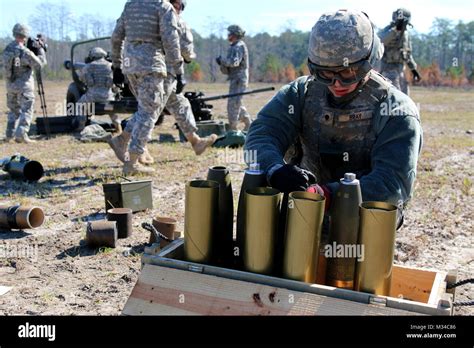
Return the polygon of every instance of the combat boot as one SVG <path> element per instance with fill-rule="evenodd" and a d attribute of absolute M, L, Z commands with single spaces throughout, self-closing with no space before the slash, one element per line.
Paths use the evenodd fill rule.
<path fill-rule="evenodd" d="M 121 122 L 120 118 L 116 115 L 111 115 L 110 117 L 112 121 L 112 123 L 115 129 L 115 134 L 118 135 L 122 134 L 123 131 Z"/>
<path fill-rule="evenodd" d="M 37 143 L 37 141 L 30 139 L 27 134 L 24 134 L 24 135 L 17 137 L 15 137 L 15 141 L 18 143 L 30 144 Z"/>
<path fill-rule="evenodd" d="M 152 168 L 148 168 L 143 166 L 139 163 L 139 159 L 140 155 L 132 152 L 130 152 L 129 155 L 130 159 L 129 160 L 125 162 L 123 169 L 123 175 L 126 176 L 131 176 L 139 174 L 154 174 L 155 170 Z"/>
<path fill-rule="evenodd" d="M 245 127 L 243 130 L 244 132 L 248 132 L 250 128 L 252 121 L 250 117 L 248 116 L 246 117 L 244 117 L 242 121 L 244 123 Z"/>
<path fill-rule="evenodd" d="M 8 143 L 6 144 L 13 142 L 14 138 L 13 140 L 13 137 L 7 137 L 4 139 L 4 143 Z"/>
<path fill-rule="evenodd" d="M 139 163 L 143 164 L 144 165 L 153 165 L 155 162 L 154 158 L 152 157 L 147 148 L 145 148 L 145 152 L 141 155 L 140 155 L 139 159 Z"/>
<path fill-rule="evenodd" d="M 113 138 L 108 141 L 108 143 L 113 150 L 114 150 L 115 154 L 120 161 L 124 163 L 127 161 L 128 153 L 128 145 L 132 134 L 125 131 L 123 131 L 120 135 Z"/>
<path fill-rule="evenodd" d="M 214 144 L 218 138 L 217 134 L 213 134 L 205 138 L 200 138 L 197 134 L 193 133 L 191 134 L 193 135 L 189 135 L 188 140 L 191 144 L 196 155 L 202 155 L 206 150 L 206 149 Z"/>

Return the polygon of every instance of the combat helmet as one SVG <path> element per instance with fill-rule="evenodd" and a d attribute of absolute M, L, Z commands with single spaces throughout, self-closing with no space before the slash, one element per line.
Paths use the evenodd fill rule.
<path fill-rule="evenodd" d="M 28 26 L 20 23 L 17 23 L 13 28 L 12 32 L 14 37 L 19 36 L 26 37 L 24 38 L 29 37 L 29 31 L 30 31 Z"/>
<path fill-rule="evenodd" d="M 411 20 L 411 12 L 405 8 L 400 8 L 393 12 L 392 17 L 392 21 L 395 23 L 400 21 L 405 22 L 409 24 Z"/>
<path fill-rule="evenodd" d="M 96 48 L 92 48 L 89 53 L 89 58 L 93 60 L 95 60 L 107 57 L 107 53 L 105 50 L 100 47 L 94 47 Z"/>
<path fill-rule="evenodd" d="M 242 38 L 245 36 L 246 32 L 238 25 L 231 25 L 227 28 L 229 35 L 234 35 L 238 37 L 238 38 Z"/>
<path fill-rule="evenodd" d="M 341 83 L 348 85 L 362 80 L 373 67 L 380 55 L 382 48 L 380 40 L 375 33 L 375 29 L 368 16 L 364 12 L 345 10 L 338 10 L 340 11 L 323 14 L 319 19 L 313 28 L 310 37 L 308 53 L 308 64 L 311 74 L 315 76 L 318 81 L 329 85 L 334 83 L 334 79 L 326 79 L 319 71 L 341 71 L 350 68 L 354 68 L 355 74 L 352 79 L 340 80 Z"/>

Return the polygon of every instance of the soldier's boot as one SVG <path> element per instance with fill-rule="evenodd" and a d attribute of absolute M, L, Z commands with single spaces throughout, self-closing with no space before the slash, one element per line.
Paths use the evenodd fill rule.
<path fill-rule="evenodd" d="M 4 142 L 8 144 L 9 143 L 13 142 L 14 138 L 13 137 L 9 137 L 7 136 L 4 140 Z"/>
<path fill-rule="evenodd" d="M 152 174 L 156 172 L 153 168 L 149 168 L 142 166 L 139 162 L 139 160 L 140 154 L 139 154 L 131 152 L 129 154 L 129 160 L 125 162 L 123 169 L 123 175 L 126 176 L 130 176 L 144 174 Z"/>
<path fill-rule="evenodd" d="M 245 127 L 243 130 L 244 132 L 248 132 L 250 128 L 252 121 L 250 117 L 251 116 L 247 116 L 243 118 L 242 121 L 244 123 Z"/>
<path fill-rule="evenodd" d="M 15 136 L 15 141 L 18 143 L 30 144 L 37 143 L 37 141 L 30 139 L 27 134 L 23 134 L 23 135 L 16 137 Z"/>
<path fill-rule="evenodd" d="M 218 137 L 215 133 L 207 137 L 203 138 L 199 137 L 196 133 L 192 133 L 187 135 L 187 139 L 190 143 L 191 144 L 196 155 L 202 155 L 206 150 L 208 148 L 214 144 L 217 141 Z"/>
<path fill-rule="evenodd" d="M 123 131 L 120 118 L 116 115 L 111 115 L 113 116 L 110 116 L 112 123 L 115 129 L 115 133 L 118 135 L 122 134 Z"/>
<path fill-rule="evenodd" d="M 131 133 L 124 131 L 120 134 L 120 135 L 113 138 L 108 141 L 109 146 L 113 149 L 115 154 L 120 161 L 124 163 L 127 161 L 128 155 L 128 145 L 130 141 L 131 137 Z"/>
<path fill-rule="evenodd" d="M 238 127 L 239 123 L 237 122 L 230 122 L 228 126 L 228 131 L 238 131 Z"/>
<path fill-rule="evenodd" d="M 154 158 L 152 157 L 147 148 L 145 148 L 145 152 L 139 157 L 139 163 L 144 164 L 142 165 L 147 165 L 149 166 L 154 164 L 155 162 Z"/>

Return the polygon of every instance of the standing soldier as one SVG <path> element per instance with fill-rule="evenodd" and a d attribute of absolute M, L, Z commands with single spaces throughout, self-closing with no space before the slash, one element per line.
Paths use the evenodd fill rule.
<path fill-rule="evenodd" d="M 150 140 L 154 126 L 166 103 L 168 97 L 165 93 L 164 86 L 164 80 L 169 73 L 176 77 L 177 85 L 177 93 L 181 93 L 184 86 L 182 78 L 183 70 L 183 60 L 181 55 L 176 13 L 170 3 L 165 1 L 129 0 L 125 5 L 124 11 L 118 20 L 112 36 L 112 62 L 114 69 L 114 83 L 123 84 L 125 74 L 131 89 L 138 101 L 138 110 L 133 116 L 120 136 L 113 138 L 109 143 L 117 156 L 124 164 L 123 175 L 132 175 L 140 173 L 153 173 L 154 169 L 143 167 L 139 162 L 140 156 L 145 152 L 146 144 Z M 167 71 L 167 65 L 171 67 L 171 71 Z"/>
<path fill-rule="evenodd" d="M 381 73 L 387 78 L 400 90 L 409 96 L 409 88 L 404 71 L 405 62 L 411 71 L 415 82 L 421 81 L 421 77 L 417 70 L 417 65 L 412 56 L 412 47 L 410 35 L 407 29 L 411 19 L 411 13 L 407 9 L 401 8 L 393 12 L 391 24 L 381 31 L 380 37 L 385 47 L 385 53 L 382 60 L 382 68 Z"/>
<path fill-rule="evenodd" d="M 112 64 L 106 60 L 107 52 L 98 46 L 89 51 L 88 64 L 78 72 L 79 79 L 87 86 L 87 92 L 82 96 L 78 102 L 79 104 L 92 103 L 103 103 L 114 100 L 114 94 L 112 90 L 113 86 L 113 81 Z M 117 132 L 120 133 L 122 129 L 120 120 L 117 115 L 114 114 L 110 116 Z M 82 108 L 85 110 L 88 108 Z"/>
<path fill-rule="evenodd" d="M 29 29 L 26 25 L 20 24 L 16 24 L 13 29 L 13 35 L 15 40 L 6 47 L 3 53 L 3 60 L 6 78 L 7 96 L 7 105 L 9 109 L 6 133 L 6 141 L 10 142 L 14 137 L 16 142 L 21 143 L 33 143 L 34 141 L 28 138 L 28 134 L 33 117 L 35 97 L 34 90 L 34 70 L 40 70 L 46 63 L 45 51 L 42 45 L 38 44 L 33 47 L 34 52 L 25 46 L 27 40 L 29 36 Z"/>
<path fill-rule="evenodd" d="M 214 144 L 218 137 L 214 134 L 205 138 L 200 138 L 196 133 L 198 129 L 196 123 L 189 100 L 181 93 L 176 93 L 176 80 L 173 75 L 169 74 L 165 80 L 164 84 L 165 94 L 170 95 L 165 108 L 174 116 L 180 129 L 192 146 L 197 156 L 203 154 L 208 147 Z M 194 50 L 194 39 L 191 30 L 180 15 L 186 6 L 185 0 L 172 0 L 170 1 L 178 15 L 178 29 L 180 37 L 180 41 L 181 53 L 185 63 L 189 64 L 196 58 L 196 54 Z M 140 163 L 147 165 L 153 164 L 154 160 L 147 150 L 140 158 Z"/>
<path fill-rule="evenodd" d="M 228 27 L 228 39 L 230 43 L 226 58 L 220 56 L 215 60 L 221 69 L 222 73 L 227 74 L 230 82 L 229 94 L 232 94 L 244 92 L 248 86 L 249 78 L 249 56 L 248 49 L 243 39 L 245 35 L 245 31 L 238 25 L 232 25 Z M 237 130 L 239 120 L 245 124 L 245 131 L 249 130 L 251 123 L 251 118 L 247 110 L 242 104 L 242 96 L 229 98 L 227 107 L 230 130 Z"/>

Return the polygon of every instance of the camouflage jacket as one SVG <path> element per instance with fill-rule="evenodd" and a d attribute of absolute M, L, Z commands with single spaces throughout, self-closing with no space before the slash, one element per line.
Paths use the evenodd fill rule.
<path fill-rule="evenodd" d="M 379 35 L 381 40 L 385 47 L 385 52 L 382 61 L 383 64 L 402 64 L 406 63 L 410 70 L 416 69 L 417 65 L 415 61 L 412 56 L 412 45 L 410 35 L 406 29 L 403 33 L 396 30 L 396 28 L 392 26 L 388 26 L 382 30 Z"/>
<path fill-rule="evenodd" d="M 20 45 L 16 41 L 12 41 L 5 49 L 3 53 L 3 59 L 4 73 L 6 80 L 8 89 L 18 89 L 28 88 L 32 90 L 34 85 L 34 71 L 42 68 L 46 63 L 46 58 L 44 50 L 40 50 L 39 56 L 37 56 L 24 45 Z"/>
<path fill-rule="evenodd" d="M 191 29 L 183 19 L 180 15 L 178 18 L 178 30 L 180 38 L 180 42 L 181 52 L 183 58 L 185 62 L 190 63 L 196 58 L 196 54 L 194 50 L 194 40 L 193 35 Z M 168 65 L 167 68 L 169 71 L 172 67 Z"/>
<path fill-rule="evenodd" d="M 167 73 L 166 65 L 170 66 L 173 70 L 168 72 L 178 75 L 183 73 L 183 60 L 181 53 L 176 12 L 170 3 L 165 1 L 130 0 L 126 3 L 123 13 L 117 21 L 112 37 L 112 59 L 114 67 L 121 67 L 125 74 L 139 74 L 155 72 L 165 77 Z"/>
<path fill-rule="evenodd" d="M 188 63 L 192 61 L 196 58 L 196 54 L 194 48 L 194 38 L 191 29 L 184 20 L 180 16 L 178 20 L 178 27 L 180 35 L 181 54 L 184 59 Z"/>
<path fill-rule="evenodd" d="M 249 54 L 248 49 L 245 43 L 241 39 L 231 45 L 228 50 L 226 58 L 222 58 L 221 69 L 222 72 L 229 75 L 229 79 L 240 79 L 248 82 L 249 76 Z"/>
<path fill-rule="evenodd" d="M 326 110 L 327 102 L 309 99 L 308 95 L 329 95 L 323 90 L 328 87 L 312 83 L 310 77 L 302 77 L 283 87 L 277 95 L 261 110 L 250 128 L 246 141 L 245 150 L 256 154 L 258 164 L 266 173 L 269 180 L 273 173 L 286 163 L 284 159 L 287 152 L 302 137 L 311 138 L 312 149 L 305 146 L 309 153 L 304 153 L 307 162 L 312 160 L 315 168 L 321 164 L 319 150 L 323 146 L 330 150 L 340 148 L 345 149 L 344 143 L 356 140 L 363 144 L 366 137 L 374 140 L 369 142 L 370 149 L 359 149 L 368 153 L 368 161 L 365 168 L 345 168 L 349 170 L 355 169 L 365 173 L 360 178 L 363 197 L 364 201 L 379 201 L 390 202 L 396 205 L 407 202 L 411 197 L 416 175 L 417 163 L 422 144 L 422 131 L 418 109 L 410 98 L 389 84 L 378 83 L 383 77 L 378 76 L 371 84 L 383 87 L 385 95 L 372 100 L 369 94 L 361 104 L 358 96 L 349 105 L 363 105 L 362 109 L 357 112 L 344 106 L 340 108 L 336 118 L 332 110 Z M 334 193 L 337 189 L 340 177 L 332 177 L 318 180 L 320 184 L 327 185 Z M 343 139 L 335 133 L 339 128 L 342 133 L 356 126 L 364 132 L 349 135 L 353 138 Z M 316 110 L 310 106 L 318 106 L 321 110 Z M 318 127 L 324 133 L 317 133 Z M 372 88 L 368 83 L 364 88 Z M 360 167 L 361 163 L 352 163 Z M 310 84 L 313 91 L 308 90 Z M 252 159 L 256 156 L 246 156 Z"/>
<path fill-rule="evenodd" d="M 92 62 L 88 64 L 80 70 L 78 72 L 79 79 L 87 86 L 87 95 L 95 101 L 98 102 L 109 100 L 113 98 L 112 88 L 113 86 L 113 81 L 112 64 L 104 58 Z"/>

